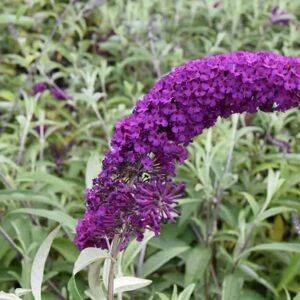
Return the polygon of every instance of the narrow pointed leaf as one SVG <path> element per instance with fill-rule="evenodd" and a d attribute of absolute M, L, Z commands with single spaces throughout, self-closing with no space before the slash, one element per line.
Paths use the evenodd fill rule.
<path fill-rule="evenodd" d="M 160 251 L 157 253 L 151 256 L 144 264 L 142 277 L 146 277 L 157 270 L 158 269 L 163 265 L 173 258 L 179 255 L 189 249 L 189 247 L 174 247 L 176 248 L 167 249 Z"/>
<path fill-rule="evenodd" d="M 241 288 L 242 284 L 241 283 L 241 279 L 236 275 L 227 275 L 224 280 L 222 287 L 222 300 L 240 300 L 241 294 Z"/>
<path fill-rule="evenodd" d="M 103 260 L 110 257 L 109 253 L 105 250 L 104 250 L 97 248 L 90 247 L 85 249 L 84 249 L 79 255 L 74 265 L 73 273 L 73 277 L 74 276 L 80 271 L 91 264 L 97 261 Z"/>
<path fill-rule="evenodd" d="M 29 214 L 37 216 L 46 218 L 57 222 L 64 226 L 68 227 L 70 230 L 75 231 L 76 226 L 77 222 L 74 218 L 71 217 L 67 214 L 61 211 L 56 211 L 52 210 L 52 211 L 44 209 L 19 208 L 11 212 L 11 214 L 21 213 L 22 214 Z"/>
<path fill-rule="evenodd" d="M 141 279 L 143 278 L 129 277 L 119 277 L 114 279 L 114 293 L 118 293 L 123 292 L 136 290 L 147 286 L 152 282 L 151 280 Z"/>
<path fill-rule="evenodd" d="M 31 285 L 32 293 L 34 297 L 35 300 L 41 300 L 41 290 L 42 286 L 44 269 L 45 265 L 51 246 L 54 239 L 57 235 L 60 229 L 60 225 L 51 232 L 43 242 L 39 248 L 37 252 L 33 261 L 31 272 Z"/>
<path fill-rule="evenodd" d="M 126 269 L 131 265 L 136 257 L 139 253 L 143 247 L 145 247 L 149 240 L 153 238 L 154 237 L 154 233 L 149 231 L 147 231 L 144 236 L 144 238 L 142 242 L 141 242 L 134 240 L 130 242 L 127 248 L 124 253 L 124 255 L 122 261 L 124 261 L 124 263 L 123 268 Z"/>
<path fill-rule="evenodd" d="M 195 288 L 195 284 L 191 284 L 187 286 L 180 294 L 178 298 L 178 300 L 188 300 L 190 299 L 193 292 Z"/>

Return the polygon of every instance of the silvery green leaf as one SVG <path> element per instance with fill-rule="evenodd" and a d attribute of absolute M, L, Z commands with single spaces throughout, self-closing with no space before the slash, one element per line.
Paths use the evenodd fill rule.
<path fill-rule="evenodd" d="M 140 252 L 143 247 L 145 247 L 149 240 L 150 240 L 154 237 L 154 233 L 150 231 L 146 231 L 144 235 L 144 239 L 141 242 L 134 240 L 131 241 L 128 246 L 124 252 L 122 262 L 123 260 L 123 265 L 124 269 L 127 269 L 133 262 L 136 257 Z"/>
<path fill-rule="evenodd" d="M 191 249 L 187 252 L 186 263 L 185 275 L 184 280 L 186 285 L 190 284 L 197 281 L 197 280 L 201 280 L 209 264 L 211 257 L 211 251 L 207 248 L 197 248 L 199 247 Z"/>
<path fill-rule="evenodd" d="M 101 171 L 100 156 L 97 152 L 92 152 L 87 162 L 86 171 L 85 182 L 86 180 L 86 186 L 87 188 L 91 188 L 92 186 L 92 180 L 97 177 L 97 176 L 100 172 Z"/>
<path fill-rule="evenodd" d="M 114 293 L 118 293 L 123 292 L 136 290 L 147 286 L 153 281 L 149 280 L 135 277 L 123 276 L 125 277 L 118 277 L 114 279 Z"/>
<path fill-rule="evenodd" d="M 72 276 L 69 281 L 68 284 L 67 289 L 68 287 L 69 297 L 71 296 L 73 300 L 82 300 L 82 298 L 78 290 L 76 283 L 75 277 L 73 276 Z"/>
<path fill-rule="evenodd" d="M 157 270 L 159 268 L 167 262 L 173 258 L 179 255 L 189 249 L 189 247 L 188 247 L 182 246 L 184 247 L 176 247 L 169 249 L 162 250 L 155 254 L 150 257 L 145 263 L 143 268 L 142 277 L 146 277 Z"/>
<path fill-rule="evenodd" d="M 237 275 L 231 274 L 232 275 L 227 275 L 224 280 L 222 286 L 222 300 L 240 300 L 241 294 L 242 281 L 241 280 Z"/>
<path fill-rule="evenodd" d="M 15 291 L 16 296 L 20 297 L 25 295 L 31 293 L 31 289 L 17 288 Z"/>
<path fill-rule="evenodd" d="M 251 208 L 253 214 L 255 217 L 258 213 L 259 211 L 259 205 L 255 199 L 251 194 L 244 192 L 242 194 L 245 198 L 249 204 Z"/>
<path fill-rule="evenodd" d="M 178 300 L 189 300 L 194 290 L 196 285 L 195 284 L 191 284 L 187 286 L 179 295 Z"/>
<path fill-rule="evenodd" d="M 94 263 L 90 265 L 89 264 L 88 278 L 88 282 L 90 290 L 90 291 L 96 299 L 101 295 L 105 296 L 104 295 L 102 288 L 100 276 L 100 272 L 102 265 L 102 261 L 98 261 Z"/>
<path fill-rule="evenodd" d="M 175 285 L 174 284 L 173 289 L 171 300 L 177 300 L 178 298 L 178 292 L 177 285 Z"/>
<path fill-rule="evenodd" d="M 43 242 L 39 248 L 35 256 L 32 264 L 31 275 L 31 285 L 32 293 L 34 297 L 35 300 L 41 300 L 41 293 L 43 278 L 44 269 L 45 265 L 51 246 L 52 243 L 54 239 L 57 235 L 60 229 L 60 225 L 51 232 Z"/>
<path fill-rule="evenodd" d="M 300 300 L 300 292 L 292 299 L 295 300 Z"/>
<path fill-rule="evenodd" d="M 240 258 L 243 257 L 243 256 L 255 251 L 282 251 L 291 252 L 300 253 L 300 244 L 298 243 L 287 243 L 281 242 L 283 243 L 273 243 L 261 244 L 248 249 L 242 253 L 241 252 Z"/>
<path fill-rule="evenodd" d="M 270 203 L 273 197 L 276 192 L 280 187 L 283 184 L 284 180 L 282 179 L 280 179 L 280 172 L 275 172 L 271 169 L 270 169 L 268 174 L 267 183 L 267 194 L 266 199 L 261 210 L 259 215 L 263 213 L 266 210 Z"/>
<path fill-rule="evenodd" d="M 281 214 L 287 212 L 291 212 L 295 211 L 295 209 L 282 206 L 278 207 L 271 208 L 267 210 L 262 213 L 257 217 L 256 222 L 259 222 L 276 215 Z"/>
<path fill-rule="evenodd" d="M 105 259 L 103 266 L 102 273 L 102 275 L 103 283 L 106 289 L 108 288 L 108 283 L 109 273 L 111 261 L 110 259 Z"/>
<path fill-rule="evenodd" d="M 64 211 L 55 210 L 51 210 L 51 211 L 44 209 L 19 208 L 21 209 L 12 210 L 11 214 L 28 214 L 46 218 L 57 222 L 61 224 L 62 225 L 67 227 L 73 231 L 75 231 L 77 221 L 69 215 L 63 212 Z"/>
<path fill-rule="evenodd" d="M 251 278 L 258 282 L 264 286 L 268 289 L 276 296 L 277 296 L 277 292 L 276 290 L 271 283 L 270 283 L 262 277 L 257 274 L 251 267 L 245 264 L 240 264 L 239 267 L 243 272 Z"/>
<path fill-rule="evenodd" d="M 2 291 L 0 291 L 0 299 L 3 300 L 22 300 L 22 299 L 15 295 L 16 294 L 10 293 L 6 293 Z"/>
<path fill-rule="evenodd" d="M 107 250 L 103 250 L 98 248 L 90 247 L 88 247 L 81 251 L 74 265 L 73 273 L 73 277 L 74 276 L 80 271 L 91 264 L 97 261 L 101 261 L 107 258 L 111 258 Z"/>
<path fill-rule="evenodd" d="M 170 300 L 165 294 L 161 293 L 156 293 L 160 298 L 160 300 Z"/>

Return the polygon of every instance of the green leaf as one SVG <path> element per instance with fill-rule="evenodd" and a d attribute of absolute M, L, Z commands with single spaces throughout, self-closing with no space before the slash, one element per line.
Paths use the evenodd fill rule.
<path fill-rule="evenodd" d="M 18 169 L 18 165 L 10 159 L 5 156 L 1 154 L 0 155 L 0 163 L 3 164 L 7 164 L 12 165 L 10 166 L 16 169 Z"/>
<path fill-rule="evenodd" d="M 91 294 L 92 294 L 95 299 L 99 300 L 103 299 L 106 300 L 106 297 L 102 287 L 100 275 L 100 273 L 102 266 L 102 260 L 98 261 L 89 265 L 88 276 L 88 282 Z"/>
<path fill-rule="evenodd" d="M 300 300 L 300 292 L 292 299 L 295 300 Z"/>
<path fill-rule="evenodd" d="M 69 281 L 68 284 L 68 290 L 72 300 L 82 300 L 82 298 L 79 292 L 76 284 L 75 278 L 76 277 L 72 276 Z"/>
<path fill-rule="evenodd" d="M 102 270 L 102 278 L 105 289 L 108 289 L 108 285 L 109 275 L 111 260 L 109 259 L 105 259 Z"/>
<path fill-rule="evenodd" d="M 202 279 L 211 259 L 211 253 L 209 249 L 207 248 L 198 248 L 198 247 L 192 249 L 188 251 L 186 260 L 185 277 L 185 285 L 195 282 L 198 280 Z"/>
<path fill-rule="evenodd" d="M 41 300 L 41 290 L 42 286 L 44 269 L 47 258 L 50 251 L 51 245 L 54 239 L 57 235 L 60 229 L 60 225 L 51 232 L 43 242 L 39 248 L 35 256 L 32 264 L 31 275 L 31 285 L 32 293 L 34 297 L 35 300 Z"/>
<path fill-rule="evenodd" d="M 61 211 L 50 210 L 42 209 L 21 208 L 11 211 L 10 214 L 30 214 L 49 219 L 57 222 L 64 226 L 68 227 L 70 229 L 74 232 L 76 227 L 77 221 L 73 218 L 67 214 Z"/>
<path fill-rule="evenodd" d="M 31 293 L 31 289 L 17 288 L 16 288 L 15 292 L 16 296 L 20 297 L 23 296 L 27 295 L 27 294 Z"/>
<path fill-rule="evenodd" d="M 222 300 L 240 300 L 241 294 L 241 286 L 242 288 L 241 279 L 236 275 L 227 275 L 224 280 L 223 282 L 222 289 Z"/>
<path fill-rule="evenodd" d="M 90 247 L 83 249 L 82 251 L 78 257 L 74 265 L 73 273 L 73 277 L 74 276 L 80 271 L 91 264 L 97 261 L 101 261 L 105 259 L 110 258 L 110 256 L 107 250 L 103 250 L 98 248 Z"/>
<path fill-rule="evenodd" d="M 284 289 L 284 290 L 286 297 L 287 300 L 292 300 L 288 290 L 285 288 Z"/>
<path fill-rule="evenodd" d="M 86 174 L 85 178 L 86 182 L 86 187 L 89 188 L 92 186 L 92 180 L 97 177 L 101 170 L 100 157 L 99 153 L 95 152 L 93 152 L 90 156 L 87 162 L 86 170 Z"/>
<path fill-rule="evenodd" d="M 156 238 L 152 239 L 149 241 L 149 245 L 162 250 L 173 248 L 188 246 L 189 245 L 185 242 L 181 240 L 174 238 L 167 238 L 159 237 L 161 238 Z"/>
<path fill-rule="evenodd" d="M 63 191 L 70 194 L 74 193 L 76 189 L 76 185 L 72 182 L 65 180 L 53 175 L 41 172 L 23 172 L 17 177 L 17 181 L 22 182 L 33 182 L 38 183 L 38 182 L 50 185 L 53 189 L 60 191 Z"/>
<path fill-rule="evenodd" d="M 280 172 L 275 172 L 271 169 L 269 169 L 269 171 L 267 181 L 267 196 L 265 201 L 263 205 L 259 214 L 259 216 L 266 210 L 270 203 L 274 195 L 283 183 L 285 181 L 282 179 L 280 179 Z"/>
<path fill-rule="evenodd" d="M 167 262 L 173 258 L 179 255 L 189 249 L 189 247 L 174 247 L 176 248 L 167 249 L 160 251 L 157 253 L 151 256 L 145 263 L 143 268 L 142 277 L 146 277 L 157 270 L 158 269 Z"/>
<path fill-rule="evenodd" d="M 270 243 L 266 244 L 261 244 L 257 246 L 251 248 L 245 251 L 240 255 L 243 256 L 246 254 L 249 254 L 250 252 L 259 251 L 280 251 L 293 252 L 300 253 L 300 243 Z"/>
<path fill-rule="evenodd" d="M 178 296 L 178 291 L 177 293 L 178 288 L 177 290 L 177 285 L 174 284 L 173 286 L 173 290 L 171 300 L 177 300 Z"/>
<path fill-rule="evenodd" d="M 261 214 L 260 215 L 256 220 L 258 222 L 264 221 L 263 220 L 271 217 L 278 214 L 282 214 L 282 213 L 295 211 L 295 209 L 282 206 L 278 207 L 271 208 L 267 210 Z"/>
<path fill-rule="evenodd" d="M 22 299 L 15 295 L 16 294 L 10 293 L 6 293 L 2 291 L 0 291 L 0 299 L 3 300 L 22 300 Z"/>
<path fill-rule="evenodd" d="M 130 242 L 123 255 L 122 262 L 123 260 L 123 267 L 125 271 L 133 262 L 136 257 L 144 247 L 145 247 L 149 240 L 153 238 L 154 237 L 154 233 L 150 231 L 146 231 L 148 232 L 145 232 L 143 241 L 142 242 L 136 241 L 138 240 L 133 240 Z"/>
<path fill-rule="evenodd" d="M 282 276 L 277 288 L 279 291 L 289 284 L 299 273 L 300 275 L 300 256 L 299 254 L 295 254 L 291 259 L 287 268 L 282 272 Z"/>
<path fill-rule="evenodd" d="M 191 284 L 187 286 L 180 294 L 178 298 L 178 300 L 189 300 L 195 288 L 195 284 Z"/>
<path fill-rule="evenodd" d="M 68 239 L 62 238 L 56 238 L 53 242 L 52 247 L 60 253 L 70 262 L 74 263 L 76 260 L 79 254 L 79 251 L 72 241 Z"/>
<path fill-rule="evenodd" d="M 255 280 L 270 290 L 273 294 L 277 296 L 277 293 L 275 289 L 272 284 L 267 281 L 263 278 L 258 275 L 250 266 L 244 264 L 240 264 L 242 265 L 239 265 L 239 269 L 240 269 L 247 275 L 251 278 Z"/>
<path fill-rule="evenodd" d="M 243 289 L 241 300 L 265 300 L 265 297 L 264 297 L 255 291 L 247 289 Z"/>
<path fill-rule="evenodd" d="M 147 286 L 150 285 L 152 281 L 150 280 L 143 279 L 134 277 L 130 277 L 129 276 L 125 277 L 118 277 L 114 279 L 114 293 L 118 293 L 123 292 L 136 290 Z"/>
<path fill-rule="evenodd" d="M 282 217 L 280 216 L 282 215 L 277 215 L 273 220 L 272 228 L 270 232 L 270 236 L 272 240 L 280 242 L 282 241 L 285 230 L 285 225 Z"/>
<path fill-rule="evenodd" d="M 41 194 L 37 194 L 36 191 L 33 195 L 32 191 L 24 190 L 1 190 L 0 193 L 0 202 L 4 202 L 9 203 L 9 201 L 19 201 L 17 202 L 24 201 L 28 201 L 34 203 L 40 203 L 45 204 L 59 208 L 63 207 L 54 199 Z"/>
<path fill-rule="evenodd" d="M 259 210 L 259 206 L 257 202 L 253 196 L 245 192 L 242 193 L 242 194 L 250 205 L 252 211 L 254 216 L 256 216 L 258 214 Z"/>
<path fill-rule="evenodd" d="M 236 139 L 238 140 L 245 135 L 249 134 L 249 133 L 257 131 L 259 132 L 263 132 L 263 129 L 261 127 L 253 126 L 246 126 L 248 127 L 243 127 L 240 129 L 238 131 L 236 135 Z"/>
<path fill-rule="evenodd" d="M 165 294 L 161 293 L 156 293 L 160 298 L 160 300 L 170 300 Z"/>
<path fill-rule="evenodd" d="M 33 18 L 32 17 L 24 16 L 18 16 L 11 14 L 1 14 L 0 17 L 0 25 L 7 25 L 12 24 L 26 26 L 33 26 L 35 23 Z"/>

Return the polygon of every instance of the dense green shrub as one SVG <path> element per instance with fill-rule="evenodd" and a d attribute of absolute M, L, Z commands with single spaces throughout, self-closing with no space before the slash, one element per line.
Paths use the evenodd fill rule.
<path fill-rule="evenodd" d="M 76 299 L 92 297 L 93 292 L 99 295 L 101 262 L 91 265 L 88 272 L 83 271 L 72 277 L 73 268 L 79 252 L 73 244 L 75 222 L 84 212 L 84 190 L 99 171 L 100 165 L 117 120 L 130 113 L 135 103 L 153 84 L 157 78 L 189 59 L 236 50 L 267 50 L 300 57 L 299 36 L 300 1 L 195 0 L 161 1 L 156 0 L 120 1 L 69 1 L 5 0 L 0 3 L 1 53 L 0 64 L 0 291 L 14 294 L 16 288 L 31 289 L 37 294 L 43 273 L 36 272 L 35 285 L 31 285 L 32 268 L 41 271 L 42 262 L 36 263 L 36 257 L 47 257 L 42 284 L 42 299 Z M 119 261 L 119 270 L 126 276 L 136 276 L 152 280 L 151 285 L 135 291 L 123 293 L 123 299 L 187 299 L 190 291 L 192 299 L 291 299 L 300 291 L 299 278 L 300 254 L 298 214 L 300 210 L 300 158 L 299 109 L 283 113 L 234 116 L 227 120 L 220 120 L 214 128 L 206 131 L 189 148 L 190 156 L 185 165 L 178 167 L 178 179 L 188 182 L 186 197 L 180 201 L 181 216 L 176 225 L 170 224 L 164 225 L 160 238 L 153 238 L 149 233 L 146 246 L 133 240 Z M 33 87 L 42 81 L 46 86 L 42 93 L 34 93 Z M 29 292 L 24 299 L 33 299 Z"/>

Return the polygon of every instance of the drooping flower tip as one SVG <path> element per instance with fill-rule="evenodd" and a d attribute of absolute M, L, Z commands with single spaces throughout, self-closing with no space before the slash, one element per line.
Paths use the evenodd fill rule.
<path fill-rule="evenodd" d="M 176 199 L 182 196 L 180 193 L 183 186 L 182 184 L 176 184 L 169 181 L 164 182 L 160 178 L 147 182 L 139 182 L 134 186 L 128 186 L 121 182 L 112 183 L 106 190 L 95 188 L 88 190 L 86 194 L 88 207 L 84 218 L 78 222 L 77 231 L 75 242 L 80 249 L 92 246 L 107 248 L 107 240 L 111 241 L 116 233 L 122 235 L 122 249 L 126 246 L 131 235 L 136 235 L 137 241 L 143 238 L 145 230 L 152 230 L 157 236 L 160 232 L 160 224 L 169 220 L 175 224 L 175 215 L 179 215 L 179 212 L 173 207 L 176 203 Z"/>

